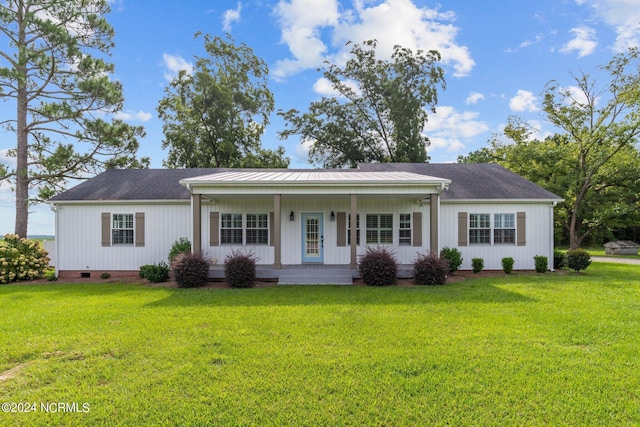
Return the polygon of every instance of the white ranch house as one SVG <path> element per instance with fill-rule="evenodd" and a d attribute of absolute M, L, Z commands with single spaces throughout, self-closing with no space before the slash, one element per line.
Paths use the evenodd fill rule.
<path fill-rule="evenodd" d="M 258 257 L 263 276 L 278 278 L 282 271 L 310 266 L 344 269 L 355 277 L 358 257 L 369 246 L 383 245 L 391 248 L 407 272 L 417 253 L 439 252 L 443 247 L 459 248 L 464 259 L 462 269 L 471 269 L 471 258 L 484 258 L 485 269 L 500 270 L 502 257 L 515 258 L 515 269 L 533 270 L 535 255 L 544 255 L 553 261 L 553 207 L 562 199 L 497 164 L 362 164 L 359 168 L 346 170 L 200 169 L 109 170 L 49 200 L 55 212 L 56 237 L 55 244 L 57 274 L 62 277 L 89 277 L 106 272 L 113 274 L 137 274 L 140 266 L 165 261 L 173 241 L 188 236 L 193 246 L 212 260 L 212 275 L 221 274 L 221 264 L 228 253 L 239 248 L 253 251 Z"/>

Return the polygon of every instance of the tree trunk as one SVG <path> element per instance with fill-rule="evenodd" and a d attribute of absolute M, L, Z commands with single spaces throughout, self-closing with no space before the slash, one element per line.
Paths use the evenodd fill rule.
<path fill-rule="evenodd" d="M 29 131 L 27 125 L 27 109 L 28 105 L 27 90 L 27 61 L 25 54 L 22 50 L 19 54 L 17 69 L 19 77 L 18 80 L 17 103 L 17 141 L 16 158 L 17 162 L 16 171 L 16 203 L 15 234 L 22 238 L 27 238 L 28 221 L 29 193 L 28 158 L 28 141 Z M 22 18 L 19 23 L 19 46 L 25 46 L 25 34 L 26 30 L 24 21 Z"/>

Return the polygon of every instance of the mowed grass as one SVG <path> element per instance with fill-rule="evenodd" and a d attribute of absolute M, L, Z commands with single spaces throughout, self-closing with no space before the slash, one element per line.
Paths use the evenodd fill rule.
<path fill-rule="evenodd" d="M 239 290 L 221 289 L 181 289 L 119 284 L 0 285 L 0 395 L 4 402 L 37 403 L 36 413 L 0 413 L 0 425 L 501 425 L 632 425 L 640 423 L 640 266 L 595 263 L 584 273 L 524 274 L 466 281 L 439 287 L 400 287 L 378 288 L 326 286 L 289 286 Z M 88 412 L 43 412 L 41 402 L 88 404 Z"/>

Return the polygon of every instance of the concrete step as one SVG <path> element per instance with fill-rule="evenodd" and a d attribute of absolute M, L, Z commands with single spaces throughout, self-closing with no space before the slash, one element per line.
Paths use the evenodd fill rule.
<path fill-rule="evenodd" d="M 297 271 L 288 274 L 284 272 L 280 274 L 278 281 L 278 285 L 305 285 L 307 284 L 320 285 L 324 284 L 329 285 L 353 285 L 353 278 L 351 272 L 346 272 L 338 273 L 325 271 L 322 275 L 314 274 L 304 274 L 303 272 Z"/>

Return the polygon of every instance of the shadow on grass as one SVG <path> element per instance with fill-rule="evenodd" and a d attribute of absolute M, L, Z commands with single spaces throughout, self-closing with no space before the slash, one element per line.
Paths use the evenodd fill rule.
<path fill-rule="evenodd" d="M 379 287 L 341 286 L 318 285 L 280 286 L 250 289 L 171 289 L 171 294 L 167 297 L 147 304 L 146 307 L 183 306 L 274 306 L 351 305 L 423 305 L 467 302 L 478 303 L 498 303 L 533 302 L 534 300 L 521 294 L 503 289 L 486 283 L 477 285 L 460 283 L 442 286 L 408 287 Z"/>

